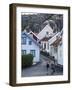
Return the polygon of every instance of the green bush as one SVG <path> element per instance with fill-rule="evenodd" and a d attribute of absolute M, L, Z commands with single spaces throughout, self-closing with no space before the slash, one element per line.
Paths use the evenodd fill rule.
<path fill-rule="evenodd" d="M 22 55 L 22 68 L 30 67 L 33 63 L 33 55 L 31 54 L 25 54 L 27 55 Z"/>

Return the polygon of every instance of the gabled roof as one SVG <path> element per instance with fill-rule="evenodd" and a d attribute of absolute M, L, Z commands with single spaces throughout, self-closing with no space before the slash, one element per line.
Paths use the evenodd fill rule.
<path fill-rule="evenodd" d="M 60 43 L 62 41 L 62 37 L 57 39 L 50 45 L 54 45 L 52 46 L 57 47 Z"/>
<path fill-rule="evenodd" d="M 53 34 L 53 31 L 49 24 L 47 24 L 39 33 L 37 36 L 40 40 L 46 35 L 46 32 L 50 33 L 47 35 Z"/>
<path fill-rule="evenodd" d="M 53 38 L 49 39 L 49 43 L 52 44 L 55 40 L 56 42 L 57 36 L 59 37 L 60 36 L 60 32 L 56 33 L 51 37 Z"/>
<path fill-rule="evenodd" d="M 35 45 L 39 46 L 40 47 L 39 43 L 37 43 L 37 41 L 32 38 L 27 32 L 23 31 L 21 34 L 22 39 L 24 36 L 25 35 L 35 43 Z"/>
<path fill-rule="evenodd" d="M 47 24 L 42 30 L 48 29 L 47 30 L 49 31 L 50 29 L 53 33 L 53 31 L 49 24 Z"/>
<path fill-rule="evenodd" d="M 27 34 L 32 34 L 38 39 L 39 39 L 35 33 L 31 31 Z"/>
<path fill-rule="evenodd" d="M 45 37 L 40 40 L 41 41 L 47 41 L 52 37 Z"/>

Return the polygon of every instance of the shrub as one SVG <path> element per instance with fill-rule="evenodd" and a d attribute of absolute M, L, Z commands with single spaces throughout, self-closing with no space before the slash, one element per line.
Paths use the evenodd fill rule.
<path fill-rule="evenodd" d="M 30 67 L 33 63 L 33 55 L 31 54 L 25 54 L 27 55 L 22 55 L 22 68 Z"/>

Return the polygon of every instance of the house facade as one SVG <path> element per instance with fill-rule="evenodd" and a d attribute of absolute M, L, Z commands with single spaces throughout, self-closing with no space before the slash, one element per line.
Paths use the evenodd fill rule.
<path fill-rule="evenodd" d="M 49 24 L 47 24 L 40 32 L 37 36 L 40 40 L 46 36 L 47 37 L 52 36 L 53 35 L 53 31 Z"/>
<path fill-rule="evenodd" d="M 33 61 L 33 63 L 36 63 L 40 61 L 40 45 L 36 42 L 37 41 L 33 39 L 28 33 L 23 31 L 21 35 L 21 50 L 22 54 L 32 54 L 34 56 Z"/>
<path fill-rule="evenodd" d="M 59 36 L 60 38 L 60 32 L 59 32 L 57 33 L 56 33 L 48 40 L 49 44 L 49 52 L 51 55 L 51 48 L 52 48 L 51 44 L 56 41 Z"/>
<path fill-rule="evenodd" d="M 58 64 L 64 65 L 63 64 L 63 44 L 61 42 L 58 47 Z"/>
<path fill-rule="evenodd" d="M 63 65 L 63 48 L 62 37 L 60 37 L 56 39 L 50 46 L 50 55 L 55 57 L 55 58 L 57 62 L 57 64 Z"/>

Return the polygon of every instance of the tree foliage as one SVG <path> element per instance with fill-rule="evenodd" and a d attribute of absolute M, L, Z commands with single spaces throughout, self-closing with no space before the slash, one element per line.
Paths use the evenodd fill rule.
<path fill-rule="evenodd" d="M 63 27 L 63 15 L 61 14 L 43 14 L 37 13 L 39 14 L 29 14 L 27 15 L 25 14 L 21 16 L 21 19 L 22 31 L 25 29 L 29 32 L 30 30 L 36 33 L 38 33 L 43 29 L 41 28 L 45 28 L 44 27 L 47 23 L 44 22 L 47 21 L 48 21 L 51 27 L 54 31 L 54 32 L 57 31 L 61 31 Z"/>

